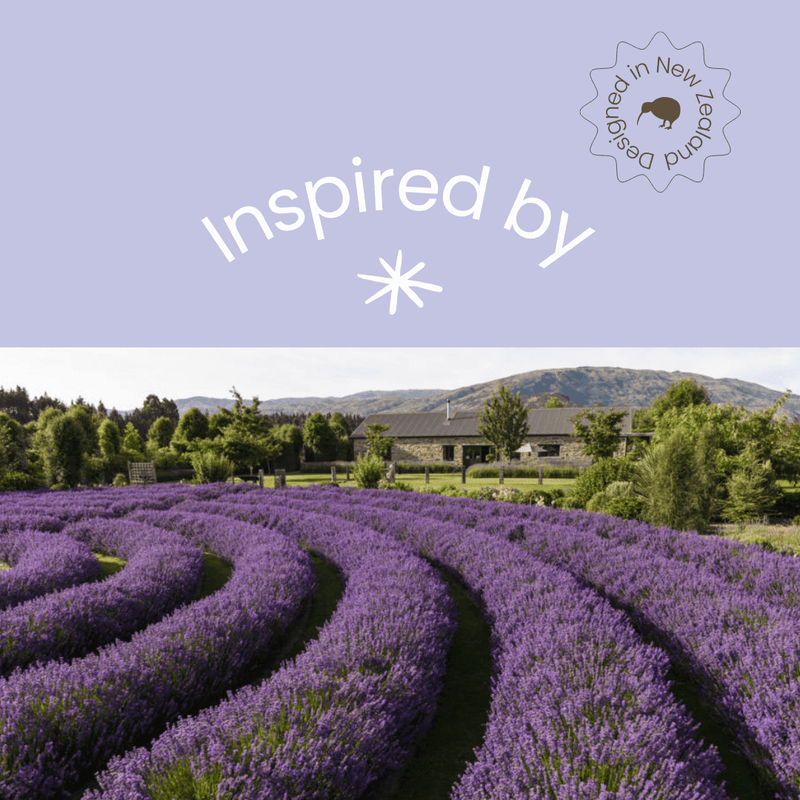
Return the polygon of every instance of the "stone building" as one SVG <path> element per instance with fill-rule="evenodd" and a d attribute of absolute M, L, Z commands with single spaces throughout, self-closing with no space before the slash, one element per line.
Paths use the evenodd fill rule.
<path fill-rule="evenodd" d="M 395 439 L 389 460 L 401 462 L 450 463 L 460 467 L 488 461 L 492 445 L 478 434 L 480 410 L 451 411 L 449 402 L 445 412 L 399 413 L 370 414 L 351 435 L 355 458 L 366 452 L 366 429 L 370 424 L 390 425 L 384 436 Z M 549 463 L 572 461 L 588 461 L 583 453 L 581 444 L 574 436 L 572 418 L 585 409 L 578 407 L 564 408 L 528 408 L 528 434 L 518 454 L 521 463 L 537 464 L 543 458 Z M 627 411 L 621 426 L 618 454 L 624 454 L 632 437 L 631 426 L 634 408 L 602 409 L 603 411 Z"/>

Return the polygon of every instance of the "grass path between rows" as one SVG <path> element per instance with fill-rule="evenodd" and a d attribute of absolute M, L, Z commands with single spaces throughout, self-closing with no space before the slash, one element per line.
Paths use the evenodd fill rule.
<path fill-rule="evenodd" d="M 418 743 L 415 754 L 392 788 L 382 795 L 381 800 L 447 800 L 454 785 L 469 763 L 474 760 L 474 751 L 482 742 L 490 707 L 492 664 L 490 641 L 490 626 L 485 620 L 478 605 L 468 594 L 457 580 L 441 572 L 457 608 L 457 628 L 448 657 L 443 689 L 437 701 L 437 707 L 431 727 Z"/>
<path fill-rule="evenodd" d="M 672 682 L 671 691 L 676 700 L 684 705 L 695 722 L 699 724 L 698 736 L 706 743 L 716 746 L 725 769 L 723 777 L 727 794 L 733 800 L 773 800 L 776 790 L 764 786 L 754 766 L 736 751 L 729 730 L 718 722 L 698 688 L 694 682 L 673 668 L 667 673 L 667 679 Z"/>

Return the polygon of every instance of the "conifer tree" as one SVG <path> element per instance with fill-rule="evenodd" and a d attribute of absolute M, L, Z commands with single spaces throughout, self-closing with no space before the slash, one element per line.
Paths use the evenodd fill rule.
<path fill-rule="evenodd" d="M 513 394 L 500 382 L 497 393 L 493 391 L 490 399 L 486 400 L 480 415 L 478 432 L 494 446 L 500 459 L 510 460 L 514 452 L 523 444 L 528 432 L 528 412 L 522 402 L 519 392 Z"/>

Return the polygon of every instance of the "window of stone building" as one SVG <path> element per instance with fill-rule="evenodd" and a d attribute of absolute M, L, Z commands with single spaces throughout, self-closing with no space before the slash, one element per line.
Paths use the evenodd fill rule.
<path fill-rule="evenodd" d="M 560 457 L 560 444 L 540 444 L 538 446 L 540 451 L 539 454 L 540 457 Z"/>
<path fill-rule="evenodd" d="M 445 461 L 454 461 L 455 455 L 455 445 L 443 445 L 442 459 Z"/>

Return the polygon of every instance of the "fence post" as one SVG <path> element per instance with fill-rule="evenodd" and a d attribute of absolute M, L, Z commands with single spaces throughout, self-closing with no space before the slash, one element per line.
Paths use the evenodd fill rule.
<path fill-rule="evenodd" d="M 425 468 L 425 483 L 429 485 L 430 479 L 430 467 L 426 465 Z"/>
<path fill-rule="evenodd" d="M 504 467 L 500 465 L 499 470 L 499 481 L 500 485 L 504 485 Z"/>
<path fill-rule="evenodd" d="M 346 467 L 346 481 L 349 482 L 350 478 L 350 468 L 348 464 Z"/>
<path fill-rule="evenodd" d="M 541 485 L 543 482 L 543 466 L 539 464 L 538 469 L 538 483 Z"/>
<path fill-rule="evenodd" d="M 461 469 L 462 475 L 462 484 L 466 484 L 466 465 L 462 464 L 462 471 Z"/>
<path fill-rule="evenodd" d="M 332 464 L 331 469 L 331 481 L 335 483 L 336 481 L 336 466 Z"/>
<path fill-rule="evenodd" d="M 263 469 L 259 469 L 258 473 L 259 483 L 260 488 L 264 489 L 264 473 Z"/>
<path fill-rule="evenodd" d="M 388 479 L 390 483 L 395 483 L 395 470 L 396 466 L 395 462 L 390 462 L 389 467 L 388 475 Z"/>

